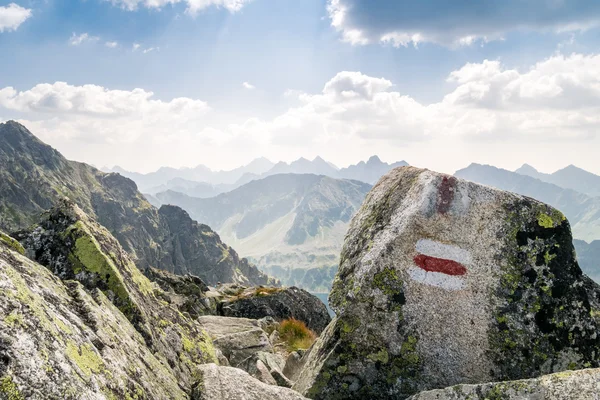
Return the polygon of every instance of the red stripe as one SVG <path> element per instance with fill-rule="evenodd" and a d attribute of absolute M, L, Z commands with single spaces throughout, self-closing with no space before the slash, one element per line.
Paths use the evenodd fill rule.
<path fill-rule="evenodd" d="M 467 269 L 461 264 L 457 262 L 451 260 L 436 258 L 420 254 L 414 257 L 415 264 L 426 271 L 431 272 L 438 272 L 454 276 L 463 275 L 467 274 Z"/>

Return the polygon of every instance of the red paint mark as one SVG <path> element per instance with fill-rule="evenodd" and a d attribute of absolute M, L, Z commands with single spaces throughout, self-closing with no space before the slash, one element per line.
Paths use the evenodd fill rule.
<path fill-rule="evenodd" d="M 420 254 L 414 257 L 414 261 L 416 265 L 426 271 L 431 272 L 438 272 L 446 274 L 455 276 L 464 275 L 467 273 L 467 269 L 461 264 L 457 262 L 451 260 L 436 258 Z"/>
<path fill-rule="evenodd" d="M 449 210 L 455 194 L 455 189 L 457 181 L 456 177 L 448 176 L 444 176 L 438 190 L 437 209 L 438 213 L 442 214 L 446 214 Z"/>

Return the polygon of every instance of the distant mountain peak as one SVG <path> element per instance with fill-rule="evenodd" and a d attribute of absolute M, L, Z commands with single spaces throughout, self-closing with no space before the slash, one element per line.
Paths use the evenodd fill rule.
<path fill-rule="evenodd" d="M 370 157 L 367 162 L 368 165 L 377 164 L 382 164 L 382 162 L 380 158 L 376 155 L 374 155 Z"/>
<path fill-rule="evenodd" d="M 532 166 L 526 163 L 519 168 L 514 171 L 514 172 L 522 175 L 526 175 L 534 177 L 539 177 L 540 173 L 539 171 Z"/>

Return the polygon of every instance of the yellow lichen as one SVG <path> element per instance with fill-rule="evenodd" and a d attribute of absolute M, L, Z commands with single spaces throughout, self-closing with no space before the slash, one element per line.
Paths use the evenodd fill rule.
<path fill-rule="evenodd" d="M 23 255 L 25 254 L 25 251 L 21 244 L 16 240 L 9 236 L 1 232 L 0 233 L 0 243 L 4 244 L 5 245 L 11 249 Z"/>
<path fill-rule="evenodd" d="M 4 323 L 10 327 L 13 327 L 23 325 L 23 319 L 22 315 L 18 313 L 14 311 L 4 318 Z"/>
<path fill-rule="evenodd" d="M 0 381 L 0 392 L 2 398 L 8 400 L 24 400 L 23 396 L 14 382 L 10 376 L 4 376 Z"/>
<path fill-rule="evenodd" d="M 104 369 L 104 364 L 100 356 L 96 353 L 91 345 L 85 344 L 78 346 L 73 342 L 69 341 L 67 345 L 66 354 L 69 359 L 75 364 L 76 364 L 85 376 L 89 377 L 93 374 L 99 373 Z"/>

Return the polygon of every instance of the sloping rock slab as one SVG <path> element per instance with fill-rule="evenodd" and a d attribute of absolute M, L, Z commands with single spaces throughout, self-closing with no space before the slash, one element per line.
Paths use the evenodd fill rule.
<path fill-rule="evenodd" d="M 351 223 L 341 255 L 341 262 L 330 297 L 330 303 L 337 315 L 310 350 L 307 362 L 293 388 L 314 399 L 405 398 L 418 392 L 463 383 L 478 383 L 531 378 L 568 369 L 597 368 L 600 361 L 599 326 L 590 303 L 590 290 L 575 257 L 569 223 L 561 212 L 536 200 L 422 169 L 407 167 L 393 170 L 378 182 Z"/>
<path fill-rule="evenodd" d="M 487 399 L 520 400 L 524 399 L 541 400 L 570 400 L 574 399 L 585 400 L 597 400 L 600 395 L 600 369 L 588 369 L 587 370 L 569 371 L 544 376 L 534 379 L 484 384 L 478 385 L 458 385 L 448 388 L 423 392 L 409 398 L 409 400 L 482 400 Z"/>
<path fill-rule="evenodd" d="M 290 389 L 266 384 L 252 377 L 246 372 L 236 368 L 228 367 L 220 367 L 214 364 L 207 364 L 199 367 L 201 377 L 192 392 L 191 400 L 302 400 L 307 398 Z"/>

